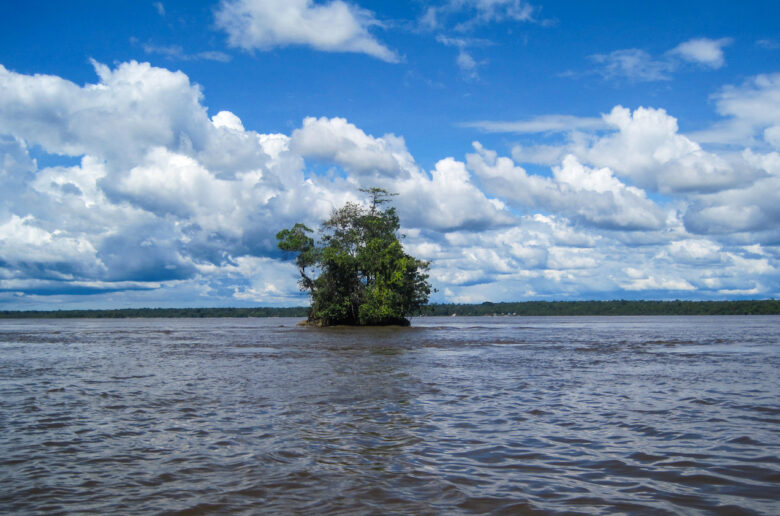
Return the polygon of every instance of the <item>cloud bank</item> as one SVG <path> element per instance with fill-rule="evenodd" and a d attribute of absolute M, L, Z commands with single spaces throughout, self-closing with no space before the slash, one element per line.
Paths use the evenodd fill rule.
<path fill-rule="evenodd" d="M 694 135 L 680 134 L 676 118 L 661 108 L 616 106 L 600 117 L 545 116 L 502 126 L 482 122 L 474 126 L 523 134 L 554 133 L 565 140 L 535 152 L 531 145 L 505 156 L 477 142 L 464 156 L 442 156 L 429 171 L 419 165 L 400 135 L 370 135 L 343 117 L 306 117 L 290 134 L 260 133 L 245 127 L 238 114 L 222 110 L 210 115 L 200 88 L 183 73 L 132 61 L 110 67 L 93 62 L 98 81 L 81 86 L 58 76 L 20 74 L 0 66 L 0 306 L 15 307 L 118 305 L 232 305 L 247 303 L 285 305 L 306 303 L 297 290 L 294 266 L 275 249 L 275 232 L 298 221 L 315 227 L 337 206 L 362 199 L 359 187 L 379 186 L 400 194 L 396 202 L 411 253 L 433 261 L 432 276 L 439 301 L 604 298 L 620 292 L 629 297 L 679 297 L 772 296 L 778 293 L 780 157 L 777 150 L 776 76 L 760 76 L 719 91 L 714 98 L 723 120 L 709 134 L 738 133 L 752 148 L 712 150 Z M 526 159 L 546 154 L 543 169 Z M 47 166 L 38 166 L 39 156 L 46 156 Z"/>

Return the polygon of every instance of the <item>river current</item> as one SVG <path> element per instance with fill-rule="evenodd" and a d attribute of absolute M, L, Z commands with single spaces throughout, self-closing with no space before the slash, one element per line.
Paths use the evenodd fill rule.
<path fill-rule="evenodd" d="M 198 514 L 221 513 L 272 514 L 780 514 L 780 316 L 742 317 L 544 317 L 418 318 L 411 328 L 301 328 L 294 319 L 0 320 L 0 514 Z"/>

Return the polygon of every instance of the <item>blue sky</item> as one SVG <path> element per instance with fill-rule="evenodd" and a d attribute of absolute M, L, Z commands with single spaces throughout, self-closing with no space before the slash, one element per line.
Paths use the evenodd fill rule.
<path fill-rule="evenodd" d="M 0 309 L 102 308 L 107 307 L 297 305 L 307 302 L 297 290 L 295 268 L 274 248 L 274 232 L 300 220 L 315 226 L 335 207 L 361 198 L 360 187 L 380 186 L 400 194 L 397 200 L 409 252 L 431 261 L 436 302 L 468 302 L 545 299 L 721 299 L 778 297 L 780 242 L 780 6 L 775 2 L 527 2 L 519 0 L 363 1 L 264 0 L 30 2 L 0 3 Z"/>

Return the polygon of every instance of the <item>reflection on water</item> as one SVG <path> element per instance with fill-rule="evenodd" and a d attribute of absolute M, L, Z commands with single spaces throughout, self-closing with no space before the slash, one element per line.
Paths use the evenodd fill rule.
<path fill-rule="evenodd" d="M 422 318 L 406 329 L 299 329 L 291 319 L 1 321 L 0 335 L 0 513 L 147 513 L 151 512 L 342 513 L 611 513 L 615 512 L 777 514 L 780 503 L 780 317 L 695 318 Z"/>

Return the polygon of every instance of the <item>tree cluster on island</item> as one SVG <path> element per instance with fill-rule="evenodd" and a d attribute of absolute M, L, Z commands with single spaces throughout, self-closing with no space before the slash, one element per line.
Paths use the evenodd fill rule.
<path fill-rule="evenodd" d="M 431 290 L 427 274 L 429 263 L 410 256 L 404 250 L 399 237 L 400 222 L 395 208 L 387 205 L 392 195 L 380 187 L 360 190 L 370 195 L 369 206 L 350 202 L 333 212 L 321 226 L 317 242 L 311 235 L 313 230 L 300 223 L 277 233 L 278 247 L 283 251 L 296 254 L 296 262 L 301 277 L 299 287 L 310 294 L 312 301 L 307 323 L 318 326 L 347 325 L 410 325 L 407 316 L 418 313 L 428 300 Z"/>

